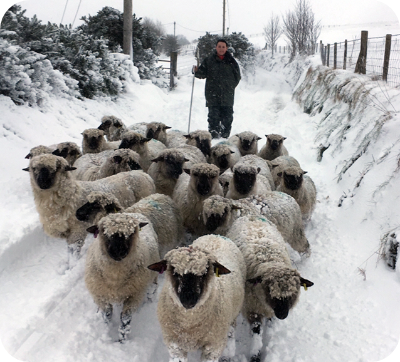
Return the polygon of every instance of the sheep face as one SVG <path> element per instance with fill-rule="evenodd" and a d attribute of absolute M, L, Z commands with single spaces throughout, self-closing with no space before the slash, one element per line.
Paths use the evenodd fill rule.
<path fill-rule="evenodd" d="M 201 163 L 203 164 L 195 164 L 189 172 L 186 169 L 185 172 L 190 173 L 190 183 L 191 187 L 195 189 L 198 194 L 202 196 L 206 196 L 210 194 L 213 190 L 216 183 L 218 183 L 219 170 L 218 166 L 207 164 Z"/>
<path fill-rule="evenodd" d="M 226 170 L 229 166 L 230 158 L 232 153 L 234 153 L 235 152 L 231 151 L 229 147 L 222 145 L 215 145 L 211 150 L 212 163 L 213 163 L 217 166 L 222 170 Z"/>
<path fill-rule="evenodd" d="M 184 157 L 182 153 L 178 152 L 172 152 L 168 149 L 166 152 L 162 152 L 157 158 L 152 160 L 152 162 L 164 162 L 164 169 L 167 176 L 173 179 L 177 180 L 183 172 L 183 164 L 188 160 Z"/>
<path fill-rule="evenodd" d="M 139 152 L 143 149 L 143 147 L 150 139 L 144 137 L 138 133 L 131 131 L 126 131 L 123 136 L 119 148 L 120 149 L 130 149 L 134 151 Z"/>
<path fill-rule="evenodd" d="M 142 169 L 139 163 L 139 155 L 133 151 L 129 149 L 119 149 L 114 152 L 112 159 L 112 166 L 113 170 L 112 175 L 114 175 L 120 172 L 135 170 L 140 170 Z"/>
<path fill-rule="evenodd" d="M 237 192 L 242 195 L 248 194 L 253 189 L 256 182 L 258 171 L 259 173 L 260 169 L 253 166 L 249 166 L 245 167 L 241 166 L 234 169 L 233 176 L 234 185 Z"/>
<path fill-rule="evenodd" d="M 82 156 L 82 154 L 77 145 L 71 142 L 66 142 L 58 144 L 57 149 L 52 152 L 54 155 L 65 158 L 71 165 L 80 157 Z"/>
<path fill-rule="evenodd" d="M 104 135 L 104 131 L 97 129 L 89 129 L 87 130 L 86 130 L 82 133 L 83 137 L 83 143 L 91 150 L 96 150 L 100 149 L 103 142 L 105 142 Z"/>
<path fill-rule="evenodd" d="M 289 312 L 296 304 L 299 298 L 301 286 L 310 287 L 314 284 L 312 282 L 301 277 L 296 269 L 274 267 L 267 270 L 262 277 L 258 277 L 248 281 L 254 284 L 260 283 L 264 293 L 266 303 L 274 312 L 275 316 L 279 319 L 284 319 L 288 316 Z"/>
<path fill-rule="evenodd" d="M 269 134 L 271 135 L 266 135 L 267 139 L 267 143 L 270 148 L 274 151 L 278 150 L 278 149 L 282 146 L 283 142 L 286 138 L 279 135 L 273 134 Z"/>
<path fill-rule="evenodd" d="M 195 146 L 200 149 L 205 156 L 210 156 L 211 152 L 211 134 L 207 131 L 196 131 L 184 136 L 187 140 L 187 144 Z"/>
<path fill-rule="evenodd" d="M 61 178 L 61 174 L 71 170 L 75 170 L 77 168 L 70 167 L 65 159 L 51 154 L 46 154 L 44 155 L 36 156 L 31 159 L 29 167 L 26 170 L 30 172 L 32 180 L 37 187 L 42 190 L 48 190 L 55 186 Z"/>
<path fill-rule="evenodd" d="M 164 123 L 158 122 L 153 122 L 148 125 L 147 126 L 147 130 L 146 137 L 150 139 L 155 139 L 160 140 L 160 138 L 165 137 L 166 137 L 166 130 L 172 128 L 168 126 L 167 127 Z"/>
<path fill-rule="evenodd" d="M 219 227 L 225 224 L 229 215 L 230 215 L 230 210 L 234 208 L 231 200 L 224 198 L 219 195 L 213 195 L 206 199 L 203 203 L 203 221 L 206 227 L 209 232 L 213 232 Z"/>
<path fill-rule="evenodd" d="M 300 189 L 302 185 L 303 181 L 303 175 L 307 172 L 298 167 L 290 167 L 284 170 L 284 171 L 277 174 L 279 177 L 283 177 L 283 181 L 286 188 L 294 191 Z"/>
<path fill-rule="evenodd" d="M 104 205 L 99 201 L 96 200 L 92 202 L 88 202 L 76 210 L 76 218 L 80 221 L 91 223 L 97 218 L 98 218 L 100 214 L 104 216 L 110 213 L 115 213 L 121 210 L 120 207 L 113 203 L 108 204 Z"/>
<path fill-rule="evenodd" d="M 225 224 L 229 211 L 228 207 L 225 207 L 225 208 L 222 214 L 217 213 L 213 213 L 208 216 L 205 221 L 205 223 L 206 227 L 209 232 L 213 232 L 219 227 Z"/>

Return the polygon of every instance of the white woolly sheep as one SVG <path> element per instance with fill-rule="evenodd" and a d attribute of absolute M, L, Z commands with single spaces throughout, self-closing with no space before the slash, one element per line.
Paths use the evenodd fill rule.
<path fill-rule="evenodd" d="M 233 167 L 239 160 L 241 156 L 240 152 L 236 146 L 228 144 L 228 142 L 224 143 L 219 143 L 213 146 L 210 151 L 210 156 L 208 162 L 215 165 L 219 167 L 221 173 L 225 172 L 227 169 Z"/>
<path fill-rule="evenodd" d="M 129 149 L 117 149 L 116 151 L 106 152 L 100 165 L 94 163 L 93 160 L 92 154 L 87 154 L 83 156 L 85 162 L 93 166 L 83 168 L 79 168 L 72 173 L 77 180 L 86 181 L 92 181 L 115 175 L 121 172 L 125 172 L 135 170 L 141 170 L 141 167 L 139 163 L 140 157 L 137 153 Z M 81 162 L 79 162 L 80 166 Z"/>
<path fill-rule="evenodd" d="M 166 146 L 162 143 L 154 139 L 150 139 L 145 137 L 138 133 L 133 131 L 126 131 L 123 136 L 119 148 L 128 148 L 138 153 L 140 157 L 140 164 L 143 170 L 147 172 L 151 164 L 153 159 L 157 158 L 160 153 L 161 152 L 166 149 Z"/>
<path fill-rule="evenodd" d="M 111 142 L 107 142 L 104 136 L 104 131 L 96 128 L 90 128 L 92 129 L 87 129 L 82 132 L 83 137 L 82 144 L 82 154 L 93 153 L 98 153 L 107 150 L 114 150 L 119 148 L 120 141 Z"/>
<path fill-rule="evenodd" d="M 252 349 L 252 361 L 260 361 L 260 350 L 262 331 L 262 318 L 271 318 L 275 315 L 279 319 L 285 319 L 298 300 L 301 286 L 310 287 L 313 283 L 301 277 L 298 271 L 293 268 L 283 239 L 276 226 L 265 218 L 258 216 L 251 216 L 238 218 L 233 224 L 227 235 L 240 249 L 244 257 L 247 269 L 247 279 L 245 297 L 242 313 L 249 323 L 253 334 Z"/>
<path fill-rule="evenodd" d="M 260 168 L 258 167 L 238 162 L 233 168 L 233 176 L 229 184 L 228 191 L 226 195 L 227 198 L 230 198 L 235 200 L 247 197 L 248 195 L 258 194 L 262 195 L 272 190 L 269 181 L 263 176 L 259 174 Z"/>
<path fill-rule="evenodd" d="M 64 158 L 68 161 L 69 165 L 73 166 L 76 160 L 82 156 L 82 153 L 79 147 L 76 143 L 72 142 L 63 142 L 58 144 L 57 143 L 56 149 L 51 153 L 53 154 Z"/>
<path fill-rule="evenodd" d="M 89 225 L 83 222 L 78 222 L 75 215 L 77 209 L 85 203 L 87 195 L 94 191 L 109 192 L 117 198 L 123 207 L 128 207 L 140 199 L 155 192 L 154 183 L 150 176 L 142 171 L 123 172 L 100 180 L 92 181 L 79 181 L 74 179 L 69 172 L 76 168 L 71 167 L 65 159 L 51 154 L 35 156 L 30 161 L 29 167 L 23 170 L 29 171 L 35 204 L 45 233 L 53 237 L 66 239 L 70 252 L 78 257 L 82 245 L 87 234 L 86 229 Z"/>
<path fill-rule="evenodd" d="M 310 220 L 312 214 L 315 208 L 316 204 L 316 188 L 314 183 L 309 176 L 302 176 L 308 171 L 304 171 L 299 167 L 292 166 L 294 167 L 285 168 L 285 170 L 277 175 L 282 179 L 277 189 L 277 190 L 285 193 L 291 196 L 296 200 L 300 207 L 304 222 Z"/>
<path fill-rule="evenodd" d="M 249 131 L 245 131 L 232 136 L 228 139 L 228 141 L 236 146 L 239 150 L 242 156 L 250 154 L 257 154 L 258 150 L 258 142 L 261 138 L 257 135 L 254 133 Z"/>
<path fill-rule="evenodd" d="M 124 341 L 130 332 L 130 326 L 132 315 L 141 304 L 151 283 L 156 282 L 157 278 L 146 266 L 157 261 L 159 257 L 157 237 L 150 222 L 141 214 L 121 213 L 123 214 L 112 214 L 102 218 L 97 225 L 90 227 L 88 231 L 94 233 L 96 239 L 88 248 L 85 270 L 85 283 L 96 304 L 101 311 L 103 318 L 107 324 L 112 320 L 113 304 L 122 304 L 120 319 L 119 335 L 120 343 Z"/>
<path fill-rule="evenodd" d="M 55 149 L 55 145 L 51 146 L 48 146 L 41 145 L 33 147 L 25 157 L 25 159 L 30 159 L 33 157 L 44 154 L 51 154 Z"/>
<path fill-rule="evenodd" d="M 290 196 L 284 193 L 272 191 L 264 195 L 253 195 L 244 199 L 236 200 L 232 200 L 215 195 L 210 197 L 203 202 L 203 220 L 208 232 L 222 235 L 226 235 L 234 222 L 239 218 L 243 216 L 255 215 L 262 215 L 276 225 L 283 238 L 292 248 L 300 253 L 305 253 L 309 254 L 309 244 L 306 238 L 300 208 L 296 201 Z"/>
<path fill-rule="evenodd" d="M 191 246 L 172 250 L 166 254 L 163 261 L 149 265 L 150 269 L 162 273 L 166 271 L 165 281 L 159 299 L 157 313 L 161 327 L 164 341 L 168 349 L 170 357 L 170 362 L 187 362 L 188 351 L 202 350 L 201 361 L 218 362 L 228 341 L 228 332 L 233 332 L 236 321 L 243 303 L 246 268 L 242 254 L 235 244 L 226 238 L 215 235 L 207 235 L 196 239 Z M 234 343 L 233 333 L 230 340 Z"/>
<path fill-rule="evenodd" d="M 202 218 L 203 201 L 212 195 L 223 195 L 222 189 L 218 181 L 219 169 L 217 166 L 205 163 L 198 164 L 194 164 L 191 170 L 186 170 L 179 178 L 174 190 L 172 197 L 180 210 L 183 217 L 184 226 L 190 231 L 198 235 L 202 235 L 206 233 L 206 230 Z"/>
<path fill-rule="evenodd" d="M 191 132 L 188 134 L 184 134 L 183 132 L 173 130 L 167 133 L 167 148 L 175 148 L 180 147 L 186 144 L 194 146 L 200 149 L 206 158 L 210 156 L 211 142 L 211 136 L 210 132 L 203 130 L 198 130 Z"/>
<path fill-rule="evenodd" d="M 252 154 L 251 154 L 241 157 L 240 160 L 236 163 L 236 167 L 242 164 L 245 165 L 251 165 L 261 169 L 260 170 L 259 175 L 265 176 L 264 177 L 268 180 L 271 190 L 275 190 L 275 186 L 272 174 L 271 175 L 270 167 L 267 161 L 260 157 L 260 156 Z"/>
<path fill-rule="evenodd" d="M 183 238 L 184 231 L 182 217 L 180 211 L 173 200 L 169 196 L 161 194 L 153 194 L 141 199 L 140 201 L 125 209 L 121 205 L 119 201 L 112 194 L 101 192 L 92 192 L 87 197 L 88 202 L 78 209 L 76 212 L 77 219 L 85 222 L 95 224 L 103 217 L 110 213 L 122 212 L 125 213 L 140 213 L 147 217 L 150 221 L 158 237 L 160 257 L 163 257 L 166 252 L 179 245 Z"/>
<path fill-rule="evenodd" d="M 299 163 L 294 157 L 290 156 L 280 156 L 271 161 L 267 161 L 268 164 L 271 172 L 272 177 L 274 181 L 275 189 L 277 188 L 280 183 L 280 177 L 277 177 L 278 173 L 282 172 L 284 169 L 293 166 L 301 167 Z"/>
<path fill-rule="evenodd" d="M 104 131 L 106 137 L 109 142 L 122 140 L 121 139 L 123 134 L 127 129 L 125 125 L 122 121 L 122 120 L 114 116 L 104 116 L 101 120 L 101 125 L 97 128 Z"/>
<path fill-rule="evenodd" d="M 266 160 L 272 160 L 280 156 L 287 156 L 288 152 L 286 148 L 283 144 L 283 141 L 287 138 L 277 134 L 268 134 L 270 135 L 265 135 L 266 137 L 266 143 L 261 149 L 258 153 L 258 157 L 259 156 Z"/>

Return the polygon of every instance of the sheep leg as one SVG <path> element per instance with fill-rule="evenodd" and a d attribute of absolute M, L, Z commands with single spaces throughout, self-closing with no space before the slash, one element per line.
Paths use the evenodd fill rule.
<path fill-rule="evenodd" d="M 102 316 L 105 323 L 108 324 L 111 320 L 113 312 L 113 306 L 110 304 L 106 304 L 105 308 L 101 310 Z"/>
<path fill-rule="evenodd" d="M 119 334 L 119 342 L 122 343 L 126 340 L 126 336 L 131 332 L 131 328 L 130 325 L 132 318 L 132 313 L 131 309 L 126 311 L 121 312 L 121 324 L 118 330 Z"/>
<path fill-rule="evenodd" d="M 232 357 L 234 357 L 236 348 L 235 342 L 236 344 L 235 337 L 235 327 L 236 323 L 234 322 L 230 327 L 230 329 L 228 333 L 227 343 L 225 348 L 222 354 L 222 357 L 217 361 L 222 362 L 230 362 Z"/>
<path fill-rule="evenodd" d="M 188 361 L 187 356 L 187 352 L 178 346 L 174 344 L 170 344 L 168 347 L 169 355 L 170 355 L 169 362 L 186 362 Z"/>
<path fill-rule="evenodd" d="M 249 321 L 251 328 L 252 341 L 251 344 L 251 351 L 250 356 L 251 354 L 250 362 L 260 362 L 261 360 L 262 337 L 263 332 L 261 316 L 260 316 L 256 314 L 251 314 L 249 320 Z"/>

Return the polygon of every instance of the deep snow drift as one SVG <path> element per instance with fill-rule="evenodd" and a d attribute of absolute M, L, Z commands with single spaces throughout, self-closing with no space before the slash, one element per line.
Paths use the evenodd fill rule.
<path fill-rule="evenodd" d="M 341 97 L 335 91 L 328 97 L 324 82 L 317 82 L 317 72 L 306 75 L 309 65 L 316 69 L 320 62 L 317 56 L 288 65 L 286 56 L 276 55 L 273 60 L 268 53 L 261 53 L 255 75 L 244 76 L 237 89 L 232 134 L 250 129 L 260 136 L 259 149 L 265 141 L 265 134 L 276 133 L 286 136 L 285 146 L 316 183 L 318 203 L 314 214 L 306 229 L 312 252 L 310 258 L 301 258 L 292 251 L 291 256 L 302 275 L 316 284 L 306 292 L 302 291 L 299 302 L 286 319 L 267 322 L 263 339 L 262 362 L 378 361 L 388 356 L 400 341 L 400 269 L 393 271 L 377 254 L 381 239 L 387 233 L 397 233 L 399 225 L 399 196 L 400 118 L 400 99 L 398 90 L 388 90 L 389 103 L 383 85 L 362 79 L 371 96 L 349 107 L 352 89 L 343 87 Z M 87 237 L 82 257 L 73 269 L 67 269 L 67 249 L 65 241 L 48 237 L 43 233 L 34 204 L 28 174 L 22 170 L 29 162 L 24 158 L 32 146 L 69 141 L 81 143 L 81 131 L 98 126 L 103 115 L 112 114 L 121 118 L 128 125 L 137 122 L 161 121 L 174 128 L 187 131 L 192 75 L 181 73 L 176 90 L 168 93 L 147 82 L 129 84 L 129 91 L 116 101 L 104 100 L 49 99 L 43 108 L 14 105 L 8 97 L 0 96 L 0 173 L 0 197 L 2 201 L 0 224 L 0 340 L 9 353 L 18 359 L 31 362 L 60 361 L 156 362 L 169 360 L 156 315 L 156 301 L 146 303 L 134 314 L 131 334 L 125 344 L 118 343 L 118 308 L 110 325 L 105 325 L 83 281 L 85 254 L 93 236 Z M 204 81 L 196 79 L 190 130 L 207 128 L 204 96 Z M 249 356 L 249 327 L 239 316 L 236 335 L 236 354 L 231 362 L 245 362 Z M 338 87 L 352 73 L 338 72 L 333 84 Z M 323 155 L 321 162 L 317 162 L 318 145 L 330 145 Z M 339 174 L 352 158 L 360 155 L 337 182 Z M 383 105 L 383 111 L 371 107 L 376 97 Z M 200 361 L 198 352 L 189 355 L 189 362 Z M 371 133 L 378 121 L 383 121 L 377 132 Z M 297 89 L 296 98 L 292 99 L 292 90 Z M 195 60 L 189 56 L 181 62 Z M 370 142 L 364 147 L 369 134 Z M 163 281 L 160 277 L 159 292 Z"/>

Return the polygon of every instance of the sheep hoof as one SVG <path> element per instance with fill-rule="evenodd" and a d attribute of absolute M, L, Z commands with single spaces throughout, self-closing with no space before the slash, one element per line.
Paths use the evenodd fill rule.
<path fill-rule="evenodd" d="M 261 353 L 260 351 L 256 354 L 258 355 L 253 355 L 250 360 L 250 362 L 261 362 Z"/>
<path fill-rule="evenodd" d="M 102 310 L 102 316 L 105 323 L 107 324 L 111 321 L 113 312 L 113 308 L 111 304 L 109 306 L 108 304 L 106 308 L 103 312 Z"/>

